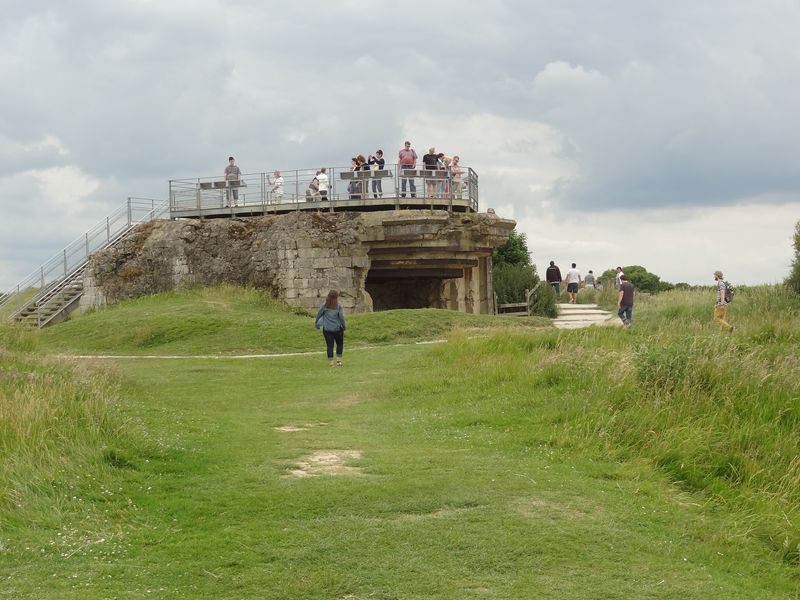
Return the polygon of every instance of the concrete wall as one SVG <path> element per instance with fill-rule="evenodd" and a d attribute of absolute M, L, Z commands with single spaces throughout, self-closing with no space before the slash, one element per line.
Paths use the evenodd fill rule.
<path fill-rule="evenodd" d="M 380 213 L 293 213 L 284 215 L 227 219 L 155 221 L 143 225 L 113 247 L 93 254 L 84 279 L 83 309 L 113 303 L 123 299 L 192 286 L 231 283 L 258 287 L 296 307 L 315 309 L 330 289 L 339 289 L 342 305 L 350 312 L 368 312 L 374 310 L 366 279 L 373 277 L 383 289 L 395 288 L 394 296 L 407 298 L 414 304 L 478 313 L 491 312 L 493 295 L 490 276 L 491 248 L 504 242 L 515 223 L 489 215 L 451 215 L 444 211 L 388 211 Z M 381 293 L 382 308 L 394 308 L 383 301 L 393 295 Z"/>

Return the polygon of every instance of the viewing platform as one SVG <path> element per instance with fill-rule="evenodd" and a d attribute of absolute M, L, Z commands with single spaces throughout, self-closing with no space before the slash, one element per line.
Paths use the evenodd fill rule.
<path fill-rule="evenodd" d="M 275 173 L 243 173 L 238 181 L 225 181 L 222 176 L 169 180 L 169 218 L 208 218 L 241 217 L 268 214 L 283 214 L 295 211 L 352 211 L 361 212 L 406 209 L 433 209 L 451 212 L 472 213 L 478 212 L 478 176 L 472 168 L 462 166 L 460 175 L 446 170 L 400 169 L 395 163 L 380 170 L 364 170 L 354 171 L 347 167 L 326 168 L 328 183 L 327 195 L 312 187 L 319 169 L 304 169 L 280 172 L 283 179 L 282 185 L 277 185 Z"/>

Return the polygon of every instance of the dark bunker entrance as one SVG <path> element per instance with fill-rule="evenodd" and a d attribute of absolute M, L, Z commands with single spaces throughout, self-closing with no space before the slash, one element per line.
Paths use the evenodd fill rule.
<path fill-rule="evenodd" d="M 458 299 L 448 297 L 457 290 L 453 280 L 463 277 L 463 271 L 459 269 L 441 269 L 435 270 L 415 269 L 376 270 L 370 269 L 364 287 L 372 299 L 374 311 L 398 309 L 439 308 L 448 308 L 448 304 Z"/>

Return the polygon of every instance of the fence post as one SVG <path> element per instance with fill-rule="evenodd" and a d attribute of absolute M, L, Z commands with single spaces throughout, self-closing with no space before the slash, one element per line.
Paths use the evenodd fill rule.
<path fill-rule="evenodd" d="M 40 267 L 40 280 L 41 284 L 40 285 L 41 289 L 43 289 L 45 284 L 44 271 L 44 266 Z"/>
<path fill-rule="evenodd" d="M 89 246 L 88 231 L 85 235 L 85 242 L 86 256 L 88 257 L 90 253 L 89 248 Z"/>
<path fill-rule="evenodd" d="M 107 240 L 107 242 L 110 242 L 110 217 L 107 216 L 106 219 Z"/>
<path fill-rule="evenodd" d="M 65 248 L 63 251 L 63 258 L 64 272 L 64 276 L 66 276 L 68 271 L 67 264 L 67 253 Z"/>
<path fill-rule="evenodd" d="M 131 226 L 132 222 L 132 210 L 131 199 L 132 198 L 128 197 L 127 202 L 127 223 L 129 227 Z"/>

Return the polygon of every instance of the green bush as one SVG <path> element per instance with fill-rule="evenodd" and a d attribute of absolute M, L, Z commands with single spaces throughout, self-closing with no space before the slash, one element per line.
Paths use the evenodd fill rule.
<path fill-rule="evenodd" d="M 644 267 L 637 265 L 623 266 L 623 271 L 627 276 L 637 291 L 643 292 L 656 293 L 664 291 L 668 291 L 674 287 L 672 284 L 661 281 L 659 276 L 649 272 Z M 608 269 L 601 274 L 600 279 L 604 283 L 609 281 L 614 282 L 616 275 L 615 269 Z"/>
<path fill-rule="evenodd" d="M 534 269 L 526 265 L 514 265 L 505 263 L 494 266 L 493 275 L 494 290 L 499 304 L 518 302 L 524 302 L 526 290 L 531 290 L 539 281 Z"/>
<path fill-rule="evenodd" d="M 543 316 L 551 318 L 555 318 L 558 313 L 556 305 L 556 297 L 554 289 L 549 285 L 542 283 L 535 287 L 529 301 L 529 307 L 531 315 Z"/>

